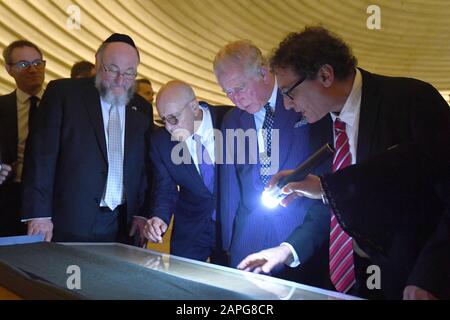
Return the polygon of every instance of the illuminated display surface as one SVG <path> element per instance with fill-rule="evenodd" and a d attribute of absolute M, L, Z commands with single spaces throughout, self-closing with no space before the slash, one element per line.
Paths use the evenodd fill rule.
<path fill-rule="evenodd" d="M 316 300 L 331 299 L 358 299 L 351 296 L 308 286 L 276 278 L 251 273 L 216 265 L 183 258 L 139 248 L 116 243 L 98 244 L 72 243 L 64 245 L 70 245 L 100 255 L 112 257 L 136 264 L 147 268 L 163 272 L 186 279 L 214 286 L 250 296 L 256 299 L 272 300 L 277 299 L 304 300 L 312 299 Z"/>

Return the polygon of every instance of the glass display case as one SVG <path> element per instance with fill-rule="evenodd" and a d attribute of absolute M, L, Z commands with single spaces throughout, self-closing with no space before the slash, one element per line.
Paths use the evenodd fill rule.
<path fill-rule="evenodd" d="M 65 243 L 67 245 L 86 250 L 97 255 L 101 255 L 116 258 L 147 268 L 185 279 L 225 289 L 250 296 L 255 299 L 271 300 L 275 299 L 290 300 L 319 300 L 342 299 L 348 300 L 359 299 L 355 297 L 313 287 L 264 275 L 256 274 L 235 269 L 161 253 L 145 249 L 117 243 L 108 243 L 102 244 L 94 243 L 90 244 L 84 243 Z"/>

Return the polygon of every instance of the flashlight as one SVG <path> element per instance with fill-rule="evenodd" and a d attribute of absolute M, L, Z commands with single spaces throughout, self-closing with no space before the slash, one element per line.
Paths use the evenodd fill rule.
<path fill-rule="evenodd" d="M 301 181 L 317 167 L 327 159 L 334 154 L 334 150 L 332 146 L 327 143 L 301 164 L 289 175 L 284 177 L 280 179 L 276 185 L 271 188 L 267 190 L 263 191 L 261 199 L 265 206 L 270 208 L 274 208 L 289 194 L 285 194 L 281 191 L 284 186 L 291 182 L 297 181 Z"/>

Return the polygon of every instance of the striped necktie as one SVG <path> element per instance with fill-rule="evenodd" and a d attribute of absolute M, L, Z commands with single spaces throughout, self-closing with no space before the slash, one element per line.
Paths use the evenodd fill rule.
<path fill-rule="evenodd" d="M 331 211 L 330 240 L 329 257 L 330 261 L 329 267 L 331 280 L 337 291 L 345 293 L 352 288 L 355 283 L 355 276 L 353 256 L 352 238 L 346 233 L 345 233 L 337 222 L 335 215 Z M 335 147 L 336 151 L 333 161 L 333 172 L 342 169 L 351 164 L 351 156 L 348 139 L 345 129 L 346 127 L 345 123 L 341 121 L 337 118 L 334 123 L 335 139 Z"/>

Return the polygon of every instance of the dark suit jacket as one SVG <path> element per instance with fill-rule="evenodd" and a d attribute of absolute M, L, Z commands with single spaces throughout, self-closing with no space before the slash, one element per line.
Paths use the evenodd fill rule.
<path fill-rule="evenodd" d="M 225 147 L 225 156 L 226 162 L 221 171 L 221 189 L 222 195 L 221 208 L 223 239 L 224 250 L 230 251 L 231 267 L 235 267 L 243 258 L 252 253 L 278 245 L 285 240 L 294 229 L 303 223 L 306 213 L 315 202 L 307 199 L 299 199 L 286 208 L 279 206 L 273 209 L 266 208 L 261 201 L 261 196 L 264 186 L 260 178 L 260 164 L 258 155 L 259 151 L 250 154 L 249 150 L 257 148 L 256 134 L 254 139 L 250 144 L 247 138 L 245 144 L 238 144 L 237 139 L 228 138 Z M 295 168 L 316 150 L 321 143 L 314 145 L 309 143 L 310 128 L 309 124 L 298 127 L 294 126 L 300 119 L 300 115 L 294 111 L 284 109 L 282 94 L 278 92 L 277 102 L 273 129 L 279 129 L 279 166 L 276 171 Z M 240 109 L 235 109 L 226 115 L 222 129 L 223 135 L 227 138 L 227 130 L 232 130 L 228 133 L 233 134 L 234 129 L 255 130 L 254 116 Z M 314 206 L 317 213 L 311 216 L 311 220 L 327 218 L 329 214 L 319 204 Z M 317 236 L 317 241 L 322 243 L 326 237 L 325 232 Z M 239 153 L 245 154 L 245 162 L 238 159 Z M 272 153 L 275 153 L 275 139 L 273 134 Z M 274 273 L 282 276 L 279 269 Z"/>
<path fill-rule="evenodd" d="M 329 198 L 337 219 L 347 232 L 369 253 L 372 262 L 380 265 L 382 285 L 391 298 L 401 298 L 402 289 L 407 285 L 416 285 L 431 292 L 439 298 L 450 299 L 450 237 L 448 237 L 448 218 L 442 216 L 450 207 L 450 149 L 446 146 L 450 145 L 450 109 L 446 116 L 444 111 L 434 124 L 436 137 L 424 137 L 424 146 L 417 143 L 404 143 L 382 154 L 360 164 L 349 167 L 332 175 L 324 175 L 323 180 L 323 187 Z M 446 128 L 439 125 L 447 118 Z M 445 139 L 438 138 L 441 133 L 447 135 Z M 436 115 L 442 111 L 436 108 Z"/>
<path fill-rule="evenodd" d="M 417 261 L 408 278 L 407 285 L 414 285 L 433 293 L 437 298 L 449 300 L 450 298 L 450 274 L 449 270 L 450 262 L 450 209 L 447 208 L 441 221 L 436 228 L 436 229 L 430 236 L 417 259 Z"/>
<path fill-rule="evenodd" d="M 385 151 L 389 148 L 396 145 L 415 141 L 419 139 L 431 139 L 440 129 L 444 133 L 449 110 L 448 106 L 437 91 L 430 85 L 421 81 L 413 79 L 388 77 L 377 75 L 361 70 L 363 81 L 356 163 L 361 163 Z M 382 276 L 382 288 L 387 297 L 401 298 L 402 286 L 406 283 L 405 273 L 421 245 L 411 238 L 417 233 L 422 234 L 435 226 L 435 221 L 439 219 L 430 216 L 429 223 L 423 225 L 415 221 L 408 220 L 403 226 L 408 226 L 411 233 L 395 240 L 382 230 L 395 230 L 402 226 L 396 223 L 387 227 L 392 221 L 379 218 L 382 214 L 384 218 L 389 213 L 381 208 L 372 215 L 366 213 L 373 202 L 383 206 L 384 198 L 371 192 L 369 199 L 363 198 L 359 202 L 352 201 L 345 209 L 353 208 L 350 213 L 354 220 L 359 222 L 346 230 L 360 243 L 363 250 L 368 252 L 373 263 L 379 264 L 384 272 Z M 406 197 L 415 201 L 408 202 L 412 209 L 419 198 L 427 200 L 427 212 L 433 212 L 435 196 L 429 192 L 422 194 L 397 194 L 396 197 Z M 305 238 L 300 230 L 291 235 L 289 242 L 300 251 Z M 384 248 L 391 247 L 391 257 L 396 262 L 386 264 L 377 250 L 373 251 L 375 247 Z M 382 185 L 387 187 L 391 182 L 385 180 Z M 344 228 L 349 222 L 342 218 Z M 359 233 L 365 234 L 365 240 L 358 236 Z M 367 279 L 360 279 L 363 284 Z M 374 242 L 370 247 L 368 241 Z M 383 176 L 382 171 L 378 173 Z"/>
<path fill-rule="evenodd" d="M 35 128 L 30 135 L 25 156 L 22 213 L 24 219 L 43 217 L 52 217 L 54 225 L 54 241 L 83 241 L 90 238 L 95 217 L 99 210 L 99 205 L 105 186 L 108 167 L 105 137 L 99 94 L 92 79 L 63 79 L 50 82 L 45 92 L 36 116 Z M 150 128 L 149 119 L 138 110 L 148 107 L 148 103 L 141 96 L 135 95 L 126 107 L 124 162 L 124 184 L 127 207 L 127 222 L 129 223 L 134 215 L 140 215 L 147 183 L 145 166 L 146 156 L 144 135 Z"/>
<path fill-rule="evenodd" d="M 171 240 L 171 253 L 179 256 L 183 256 L 188 247 L 195 241 L 210 224 L 212 212 L 216 209 L 216 217 L 220 217 L 220 209 L 217 205 L 218 197 L 218 181 L 220 164 L 215 166 L 216 175 L 214 193 L 212 194 L 204 184 L 187 149 L 190 163 L 175 164 L 170 156 L 180 142 L 170 140 L 171 136 L 165 128 L 157 128 L 151 137 L 150 157 L 152 161 L 155 182 L 153 196 L 152 215 L 160 218 L 169 225 L 172 214 L 174 215 L 174 222 Z M 209 107 L 212 120 L 213 127 L 220 130 L 221 125 L 224 114 L 232 108 L 221 106 Z M 204 107 L 208 107 L 207 103 L 200 102 Z M 186 147 L 186 143 L 181 144 Z"/>
<path fill-rule="evenodd" d="M 12 165 L 17 159 L 18 129 L 16 90 L 9 94 L 0 96 L 0 162 Z M 20 221 L 19 213 L 20 205 L 20 186 L 13 182 L 14 175 L 10 175 L 6 181 L 0 187 L 0 236 L 8 236 L 22 234 L 25 232 L 24 227 Z"/>
<path fill-rule="evenodd" d="M 17 105 L 16 90 L 6 95 L 0 96 L 0 160 L 2 163 L 13 164 L 17 159 L 18 128 L 17 109 Z"/>

